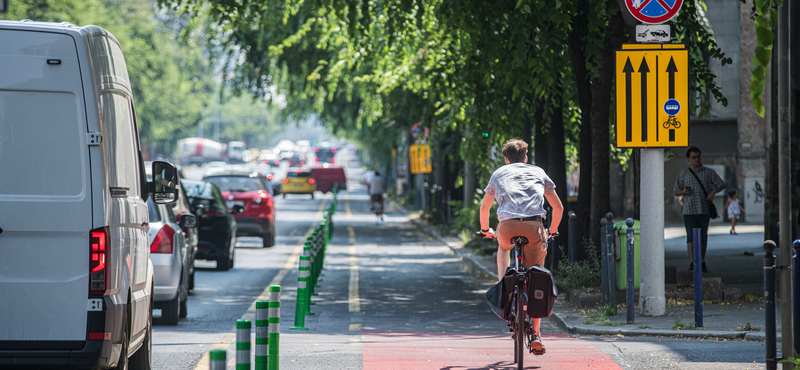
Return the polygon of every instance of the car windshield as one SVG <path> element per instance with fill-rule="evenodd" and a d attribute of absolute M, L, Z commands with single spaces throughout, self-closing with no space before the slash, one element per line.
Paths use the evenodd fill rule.
<path fill-rule="evenodd" d="M 303 171 L 298 172 L 294 171 L 295 172 L 290 171 L 289 173 L 288 171 L 286 177 L 290 177 L 288 178 L 295 177 L 304 177 L 304 178 L 308 177 L 312 177 L 311 172 Z"/>
<path fill-rule="evenodd" d="M 198 198 L 213 199 L 213 193 L 210 184 L 202 182 L 198 183 L 194 183 L 184 182 L 184 189 L 188 197 L 194 198 Z"/>
<path fill-rule="evenodd" d="M 208 177 L 204 180 L 210 182 L 218 186 L 221 191 L 242 192 L 266 190 L 259 178 L 236 176 L 216 176 L 212 177 Z"/>

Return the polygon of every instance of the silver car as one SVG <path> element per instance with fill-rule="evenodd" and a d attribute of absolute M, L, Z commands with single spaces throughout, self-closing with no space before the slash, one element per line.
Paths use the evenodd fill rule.
<path fill-rule="evenodd" d="M 149 227 L 148 234 L 150 245 L 150 256 L 154 269 L 154 308 L 161 309 L 161 323 L 169 325 L 177 325 L 179 319 L 187 316 L 187 304 L 189 288 L 190 266 L 193 260 L 184 235 L 181 228 L 196 228 L 199 223 L 195 215 L 185 214 L 180 217 L 180 222 L 177 222 L 173 209 L 169 205 L 155 204 L 149 199 L 147 203 L 149 214 Z"/>

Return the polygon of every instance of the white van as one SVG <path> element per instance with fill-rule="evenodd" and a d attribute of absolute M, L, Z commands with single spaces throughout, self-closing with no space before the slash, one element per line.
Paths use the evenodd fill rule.
<path fill-rule="evenodd" d="M 169 203 L 177 199 L 175 167 L 165 162 L 153 162 L 154 183 L 146 180 L 127 69 L 118 41 L 108 32 L 96 26 L 79 27 L 65 23 L 0 21 L 0 210 L 0 368 L 89 368 L 150 369 L 153 271 L 149 256 L 147 198 L 152 192 L 155 203 Z"/>

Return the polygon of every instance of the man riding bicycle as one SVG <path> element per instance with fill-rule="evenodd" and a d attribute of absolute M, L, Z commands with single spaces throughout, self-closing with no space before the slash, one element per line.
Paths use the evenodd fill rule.
<path fill-rule="evenodd" d="M 563 211 L 563 206 L 555 190 L 555 185 L 542 168 L 527 164 L 527 154 L 528 146 L 523 140 L 511 139 L 504 144 L 502 150 L 506 165 L 499 168 L 493 173 L 485 190 L 485 194 L 481 204 L 480 213 L 481 232 L 485 237 L 498 239 L 499 246 L 497 256 L 498 280 L 502 280 L 510 260 L 510 250 L 514 247 L 510 239 L 516 236 L 524 236 L 530 241 L 523 250 L 522 265 L 528 268 L 534 265 L 543 265 L 547 252 L 545 242 L 550 235 L 556 235 Z M 489 227 L 489 213 L 495 199 L 498 203 L 497 214 L 499 222 L 496 232 Z M 531 344 L 531 348 L 544 348 L 539 335 L 540 323 L 541 319 L 533 319 L 534 340 Z M 545 198 L 553 209 L 553 216 L 549 231 L 545 229 L 542 222 L 546 214 L 544 207 Z"/>
<path fill-rule="evenodd" d="M 383 195 L 386 190 L 386 186 L 385 181 L 378 171 L 376 171 L 370 182 L 370 186 L 369 190 L 371 198 L 371 203 L 373 204 L 373 208 L 376 202 L 380 205 L 380 210 L 384 209 Z"/>

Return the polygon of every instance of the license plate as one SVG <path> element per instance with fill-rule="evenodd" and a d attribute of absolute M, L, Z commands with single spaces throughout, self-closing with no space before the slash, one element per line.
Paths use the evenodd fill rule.
<path fill-rule="evenodd" d="M 231 209 L 236 205 L 244 206 L 244 201 L 241 201 L 235 200 L 233 201 L 226 201 L 226 204 L 229 209 Z"/>

